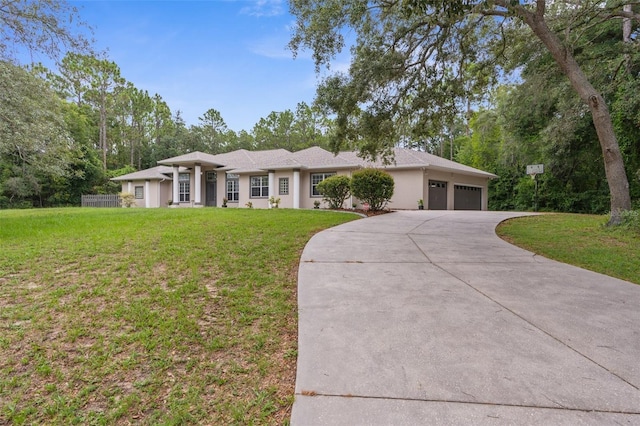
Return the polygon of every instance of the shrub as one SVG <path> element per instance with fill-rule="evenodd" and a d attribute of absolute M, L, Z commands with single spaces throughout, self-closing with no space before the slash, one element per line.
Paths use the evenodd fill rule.
<path fill-rule="evenodd" d="M 318 192 L 323 195 L 323 200 L 327 202 L 332 209 L 338 209 L 343 207 L 344 202 L 350 195 L 351 180 L 348 176 L 340 175 L 334 175 L 324 180 L 317 185 Z"/>
<path fill-rule="evenodd" d="M 622 220 L 621 225 L 623 228 L 633 232 L 640 233 L 640 210 L 629 210 L 622 212 Z"/>
<path fill-rule="evenodd" d="M 136 202 L 134 194 L 127 192 L 120 192 L 119 195 L 122 201 L 122 205 L 125 207 L 129 208 L 133 206 Z"/>
<path fill-rule="evenodd" d="M 368 203 L 370 210 L 375 211 L 382 210 L 387 204 L 393 195 L 394 189 L 394 181 L 391 175 L 381 170 L 373 169 L 363 169 L 353 173 L 351 181 L 351 190 L 354 196 L 361 200 L 364 203 Z"/>

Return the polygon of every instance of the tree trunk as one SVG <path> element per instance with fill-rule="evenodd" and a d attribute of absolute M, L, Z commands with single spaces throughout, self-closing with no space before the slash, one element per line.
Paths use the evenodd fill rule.
<path fill-rule="evenodd" d="M 628 181 L 621 152 L 615 135 L 609 110 L 607 105 L 601 94 L 597 92 L 588 79 L 571 53 L 564 47 L 559 39 L 548 27 L 542 15 L 526 11 L 521 17 L 546 47 L 569 80 L 574 89 L 589 108 L 591 112 L 603 155 L 605 170 L 611 198 L 611 216 L 608 225 L 618 225 L 621 221 L 621 212 L 632 209 Z"/>
<path fill-rule="evenodd" d="M 106 108 L 104 105 L 104 99 L 100 109 L 100 119 L 99 128 L 100 144 L 102 148 L 103 165 L 103 169 L 107 171 L 107 146 L 106 123 Z"/>
<path fill-rule="evenodd" d="M 632 22 L 630 18 L 623 18 L 623 40 L 626 44 L 627 43 L 631 42 L 632 26 Z M 631 4 L 627 4 L 623 6 L 623 11 L 626 12 L 630 13 L 634 10 L 632 10 L 632 6 Z"/>
<path fill-rule="evenodd" d="M 631 36 L 632 32 L 632 22 L 630 18 L 623 18 L 623 41 L 626 45 L 632 42 Z M 629 53 L 625 53 L 625 66 L 627 73 L 631 74 L 632 70 L 632 63 L 631 56 Z M 632 12 L 632 5 L 628 4 L 623 6 L 623 11 L 630 13 Z"/>

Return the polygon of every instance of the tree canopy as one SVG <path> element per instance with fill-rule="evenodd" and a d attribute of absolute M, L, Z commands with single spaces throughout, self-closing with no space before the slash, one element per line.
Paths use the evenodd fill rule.
<path fill-rule="evenodd" d="M 0 59 L 7 60 L 15 59 L 17 54 L 25 48 L 32 54 L 39 53 L 57 59 L 65 52 L 88 52 L 91 47 L 91 40 L 87 39 L 85 33 L 90 32 L 88 26 L 81 20 L 77 9 L 69 5 L 66 1 L 50 0 L 0 0 Z"/>
<path fill-rule="evenodd" d="M 607 104 L 601 88 L 595 89 L 593 76 L 576 60 L 576 55 L 593 41 L 588 34 L 591 28 L 600 28 L 611 20 L 630 22 L 631 27 L 624 49 L 635 52 L 638 48 L 635 38 L 638 18 L 629 1 L 519 1 L 505 0 L 479 1 L 405 0 L 401 1 L 293 0 L 290 9 L 296 17 L 296 26 L 290 44 L 294 53 L 309 48 L 318 67 L 328 66 L 336 53 L 345 47 L 346 28 L 354 31 L 356 38 L 351 49 L 352 60 L 348 75 L 336 74 L 326 79 L 318 91 L 318 103 L 329 113 L 336 114 L 336 130 L 331 143 L 335 152 L 346 146 L 359 149 L 364 156 L 388 155 L 396 142 L 408 139 L 428 138 L 446 131 L 469 104 L 483 100 L 488 88 L 497 83 L 510 71 L 518 70 L 533 57 L 526 54 L 539 55 L 541 49 L 516 52 L 510 47 L 535 40 L 544 46 L 551 66 L 557 67 L 571 86 L 573 92 L 589 110 L 600 145 L 611 197 L 612 224 L 618 221 L 620 211 L 631 208 L 628 182 L 623 161 Z M 632 69 L 623 67 L 620 72 L 632 75 Z M 623 44 L 625 39 L 620 31 L 619 44 Z"/>

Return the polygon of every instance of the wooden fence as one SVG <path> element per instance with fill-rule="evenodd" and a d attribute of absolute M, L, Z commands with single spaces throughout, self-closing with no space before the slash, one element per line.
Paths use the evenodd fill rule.
<path fill-rule="evenodd" d="M 82 195 L 81 200 L 81 207 L 121 207 L 121 197 L 117 194 L 100 194 L 96 195 Z"/>

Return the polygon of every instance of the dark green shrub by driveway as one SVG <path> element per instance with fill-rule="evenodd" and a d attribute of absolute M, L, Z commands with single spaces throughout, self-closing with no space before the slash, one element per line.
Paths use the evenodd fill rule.
<path fill-rule="evenodd" d="M 352 194 L 364 203 L 368 203 L 370 210 L 376 211 L 381 210 L 385 207 L 393 195 L 394 189 L 394 181 L 391 175 L 381 170 L 375 169 L 363 169 L 352 173 L 351 188 Z"/>
<path fill-rule="evenodd" d="M 318 192 L 323 195 L 323 199 L 328 203 L 331 209 L 338 209 L 343 207 L 344 202 L 350 195 L 351 180 L 348 176 L 340 175 L 334 175 L 324 180 L 317 185 Z"/>

